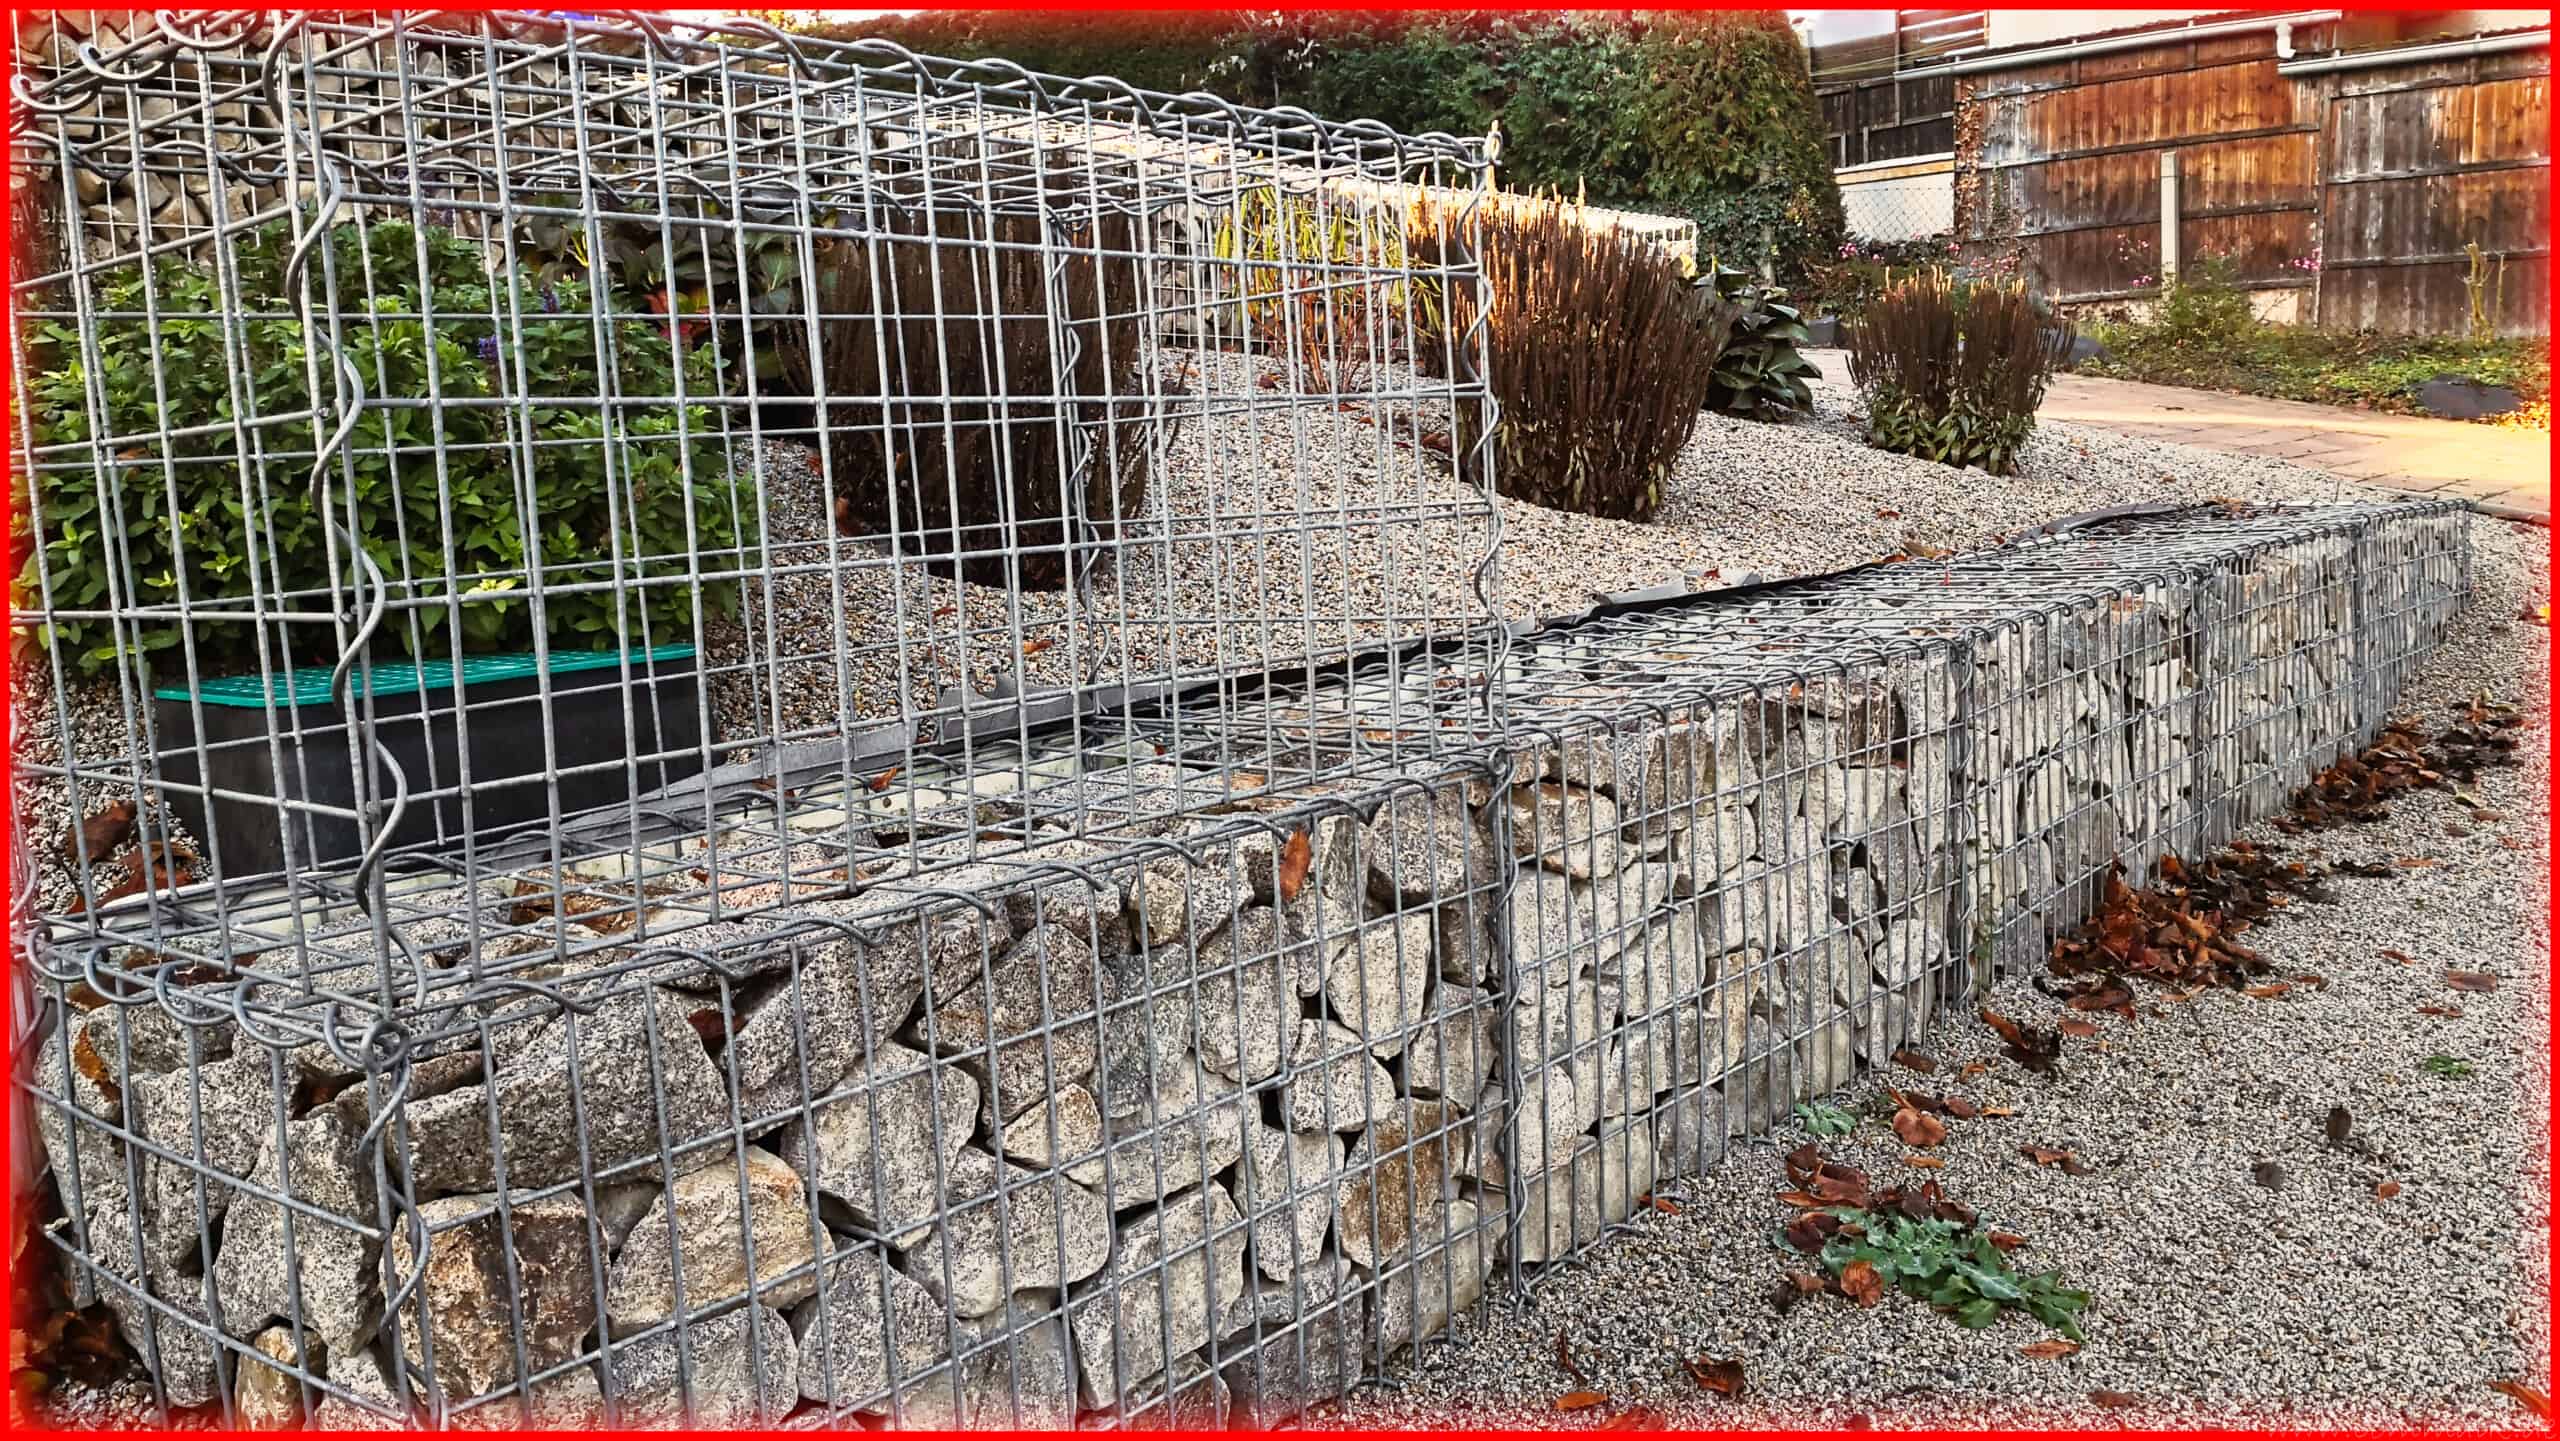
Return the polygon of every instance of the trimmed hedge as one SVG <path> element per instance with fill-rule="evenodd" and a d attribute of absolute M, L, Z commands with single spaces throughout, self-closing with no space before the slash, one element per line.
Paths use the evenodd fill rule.
<path fill-rule="evenodd" d="M 1836 254 L 1844 228 L 1804 56 L 1781 11 L 1532 14 L 1508 12 L 1095 12 L 1051 15 L 965 9 L 880 17 L 815 26 L 808 32 L 836 38 L 876 37 L 955 58 L 1004 57 L 1035 69 L 1072 75 L 1109 74 L 1147 88 L 1178 92 L 1204 89 L 1247 104 L 1293 104 L 1334 119 L 1375 118 L 1403 130 L 1482 135 L 1499 119 L 1504 138 L 1499 178 L 1509 190 L 1582 194 L 1594 205 L 1690 216 L 1701 224 L 1701 255 L 1755 268 L 1765 243 L 1774 243 L 1781 279 L 1802 281 L 1808 264 Z"/>

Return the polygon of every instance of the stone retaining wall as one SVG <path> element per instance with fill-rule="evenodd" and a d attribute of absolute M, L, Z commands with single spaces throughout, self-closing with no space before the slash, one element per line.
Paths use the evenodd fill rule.
<path fill-rule="evenodd" d="M 479 936 L 432 955 L 485 976 L 324 1043 L 261 1040 L 221 1011 L 55 984 L 62 1023 L 35 1049 L 33 1089 L 77 1299 L 105 1301 L 175 1407 L 227 1400 L 245 1420 L 587 1418 L 609 1397 L 623 1424 L 771 1424 L 850 1412 L 907 1426 L 1275 1421 L 1378 1371 L 1499 1285 L 1598 1243 L 1665 1175 L 1692 1172 L 1908 1043 L 1989 964 L 2037 965 L 2049 934 L 2084 915 L 2092 877 L 2216 843 L 2374 728 L 2464 596 L 2468 520 L 2440 507 L 2124 527 L 1926 570 L 1904 566 L 1599 617 L 1528 636 L 1508 656 L 1510 715 L 1470 762 L 1246 778 L 1124 752 L 1073 783 L 1201 795 L 1191 812 L 969 861 L 964 828 L 756 921 L 652 922 L 652 939 L 555 960 L 568 909 L 527 917 L 521 878 L 488 878 Z M 869 801 L 850 785 L 767 800 L 773 834 L 830 834 Z M 647 888 L 623 857 L 572 862 L 584 882 Z M 668 867 L 702 867 L 700 840 L 672 844 Z"/>

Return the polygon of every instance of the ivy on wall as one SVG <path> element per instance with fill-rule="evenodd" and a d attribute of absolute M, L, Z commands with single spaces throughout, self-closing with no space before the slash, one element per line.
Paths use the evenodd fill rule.
<path fill-rule="evenodd" d="M 1375 118 L 1402 130 L 1481 135 L 1499 121 L 1504 138 L 1499 180 L 1510 190 L 1579 192 L 1595 205 L 1682 215 L 1700 222 L 1702 255 L 1753 268 L 1767 246 L 1783 278 L 1795 279 L 1836 252 L 1843 224 L 1803 51 L 1780 11 L 1594 13 L 1233 11 L 1032 13 L 957 9 L 831 22 L 810 31 L 833 38 L 883 37 L 919 51 L 968 59 L 1001 57 L 1047 73 L 1112 75 L 1144 88 L 1177 93 L 1202 89 L 1252 105 L 1291 104 L 1334 119 Z"/>

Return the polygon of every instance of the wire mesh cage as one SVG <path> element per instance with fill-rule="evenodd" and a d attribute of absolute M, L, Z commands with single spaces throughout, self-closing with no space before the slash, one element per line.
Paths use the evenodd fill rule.
<path fill-rule="evenodd" d="M 1480 145 L 766 31 L 499 15 L 447 21 L 230 12 L 109 29 L 39 26 L 11 144 L 60 245 L 13 276 L 21 365 L 15 1036 L 51 1270 L 137 1359 L 155 1410 L 263 1424 L 1143 1427 L 1277 1423 L 1345 1390 L 1631 1221 L 1647 1191 L 1891 1055 L 1991 966 L 2030 964 L 2109 869 L 2219 842 L 2381 721 L 2468 591 L 2467 522 L 2452 506 L 2127 514 L 1976 553 L 1505 627 L 1499 593 L 1486 421 L 1473 247 Z"/>

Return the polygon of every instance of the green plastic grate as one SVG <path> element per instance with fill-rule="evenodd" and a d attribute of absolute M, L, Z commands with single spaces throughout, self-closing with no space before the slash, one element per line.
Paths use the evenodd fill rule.
<path fill-rule="evenodd" d="M 456 663 L 450 660 L 379 664 L 350 676 L 349 691 L 381 697 L 452 688 Z M 277 704 L 269 677 L 247 675 L 211 679 L 192 692 L 184 686 L 160 687 L 153 693 L 159 699 L 177 701 L 199 699 L 206 704 L 242 708 L 274 708 Z M 459 662 L 463 687 L 535 677 L 545 667 L 542 658 L 530 652 L 471 656 Z M 329 693 L 330 669 L 310 666 L 277 677 L 287 705 L 326 703 Z M 547 669 L 554 675 L 621 665 L 625 651 L 551 652 Z M 692 657 L 697 651 L 693 644 L 674 644 L 628 653 L 633 666 Z"/>

